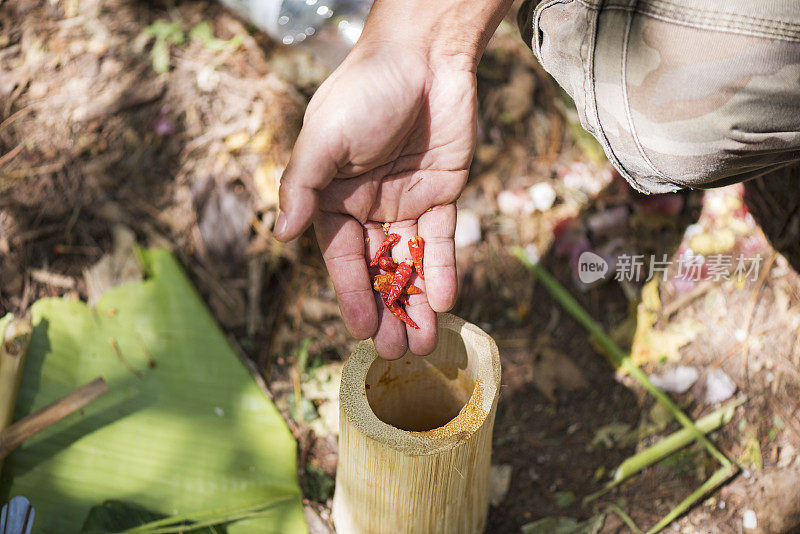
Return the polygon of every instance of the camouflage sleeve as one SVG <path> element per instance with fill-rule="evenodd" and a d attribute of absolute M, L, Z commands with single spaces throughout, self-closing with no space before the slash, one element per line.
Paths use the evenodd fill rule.
<path fill-rule="evenodd" d="M 557 0 L 526 0 L 518 14 L 522 33 L 545 68 L 574 99 L 583 127 L 598 139 L 610 161 L 635 188 L 644 192 L 668 192 L 683 187 L 713 187 L 746 180 L 800 160 L 800 0 Z"/>

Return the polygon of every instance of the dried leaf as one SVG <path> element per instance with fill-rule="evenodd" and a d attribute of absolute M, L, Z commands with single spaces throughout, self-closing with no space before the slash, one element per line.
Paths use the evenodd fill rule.
<path fill-rule="evenodd" d="M 607 449 L 611 449 L 621 440 L 628 435 L 631 429 L 631 425 L 620 422 L 616 422 L 602 426 L 596 431 L 595 435 L 587 449 L 591 451 L 601 446 Z"/>
<path fill-rule="evenodd" d="M 556 402 L 556 390 L 571 391 L 582 389 L 589 385 L 581 370 L 567 355 L 548 347 L 542 347 L 532 363 L 530 370 L 527 374 L 526 380 L 534 384 L 545 397 L 551 402 Z"/>
<path fill-rule="evenodd" d="M 508 492 L 511 480 L 512 470 L 512 466 L 508 464 L 492 465 L 490 469 L 489 480 L 489 501 L 492 506 L 497 506 L 501 504 L 505 498 Z"/>
<path fill-rule="evenodd" d="M 561 492 L 556 492 L 554 495 L 555 500 L 558 507 L 563 509 L 569 507 L 575 500 L 575 496 L 573 492 L 569 491 L 563 491 Z"/>
<path fill-rule="evenodd" d="M 229 151 L 236 151 L 240 150 L 246 146 L 250 141 L 250 135 L 246 132 L 243 131 L 232 134 L 225 139 L 225 144 Z"/>
<path fill-rule="evenodd" d="M 751 436 L 747 442 L 743 451 L 739 458 L 739 463 L 743 465 L 748 466 L 752 469 L 758 471 L 762 470 L 763 466 L 763 460 L 760 445 L 758 440 L 755 436 Z"/>
<path fill-rule="evenodd" d="M 132 230 L 122 225 L 116 225 L 113 229 L 113 249 L 111 253 L 105 255 L 94 265 L 84 270 L 84 278 L 86 283 L 89 306 L 95 306 L 103 294 L 112 288 L 127 282 L 136 282 L 143 279 L 143 269 L 135 252 L 136 237 Z"/>
<path fill-rule="evenodd" d="M 698 321 L 688 318 L 678 321 L 671 322 L 662 330 L 655 330 L 654 326 L 658 318 L 658 314 L 661 308 L 661 304 L 658 292 L 658 279 L 654 278 L 643 287 L 642 294 L 642 300 L 637 309 L 637 325 L 631 349 L 631 356 L 634 363 L 640 365 L 650 362 L 658 362 L 679 360 L 679 349 L 694 340 L 698 334 L 705 330 L 705 326 Z"/>

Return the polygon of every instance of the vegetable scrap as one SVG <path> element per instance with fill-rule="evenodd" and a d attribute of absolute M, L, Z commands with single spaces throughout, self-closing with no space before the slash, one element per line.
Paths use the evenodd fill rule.
<path fill-rule="evenodd" d="M 408 240 L 409 251 L 413 259 L 404 261 L 399 263 L 391 257 L 391 249 L 400 242 L 400 235 L 392 233 L 387 235 L 370 263 L 370 266 L 378 265 L 380 269 L 390 274 L 378 274 L 373 277 L 373 289 L 380 294 L 384 303 L 391 313 L 412 328 L 419 329 L 418 325 L 410 318 L 402 306 L 409 304 L 409 295 L 422 293 L 421 289 L 409 283 L 415 269 L 423 280 L 423 264 L 424 240 L 419 236 L 415 236 Z M 388 232 L 388 228 L 384 229 Z"/>

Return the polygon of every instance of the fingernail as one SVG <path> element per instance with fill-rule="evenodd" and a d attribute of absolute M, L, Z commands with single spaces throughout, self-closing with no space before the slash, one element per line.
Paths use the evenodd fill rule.
<path fill-rule="evenodd" d="M 276 237 L 280 237 L 286 232 L 288 223 L 285 214 L 280 209 L 277 217 L 273 232 Z"/>

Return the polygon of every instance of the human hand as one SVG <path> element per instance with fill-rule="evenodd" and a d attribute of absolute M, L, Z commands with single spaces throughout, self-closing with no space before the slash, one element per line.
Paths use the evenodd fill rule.
<path fill-rule="evenodd" d="M 456 218 L 455 202 L 465 184 L 476 140 L 476 82 L 474 72 L 462 62 L 435 61 L 415 49 L 386 41 L 360 42 L 343 63 L 322 85 L 308 105 L 302 128 L 280 185 L 280 214 L 275 226 L 275 237 L 284 241 L 297 237 L 312 221 L 335 289 L 346 326 L 353 336 L 363 339 L 372 336 L 378 351 L 386 359 L 402 357 L 407 347 L 416 354 L 428 354 L 436 347 L 436 313 L 448 310 L 454 304 L 457 286 L 453 240 Z M 391 231 L 403 237 L 392 253 L 397 260 L 409 258 L 407 243 L 410 236 L 419 235 L 425 239 L 425 281 L 415 276 L 411 282 L 423 289 L 422 295 L 412 295 L 406 312 L 421 328 L 412 329 L 393 316 L 373 291 L 367 263 L 385 237 L 380 224 L 391 222 Z"/>

